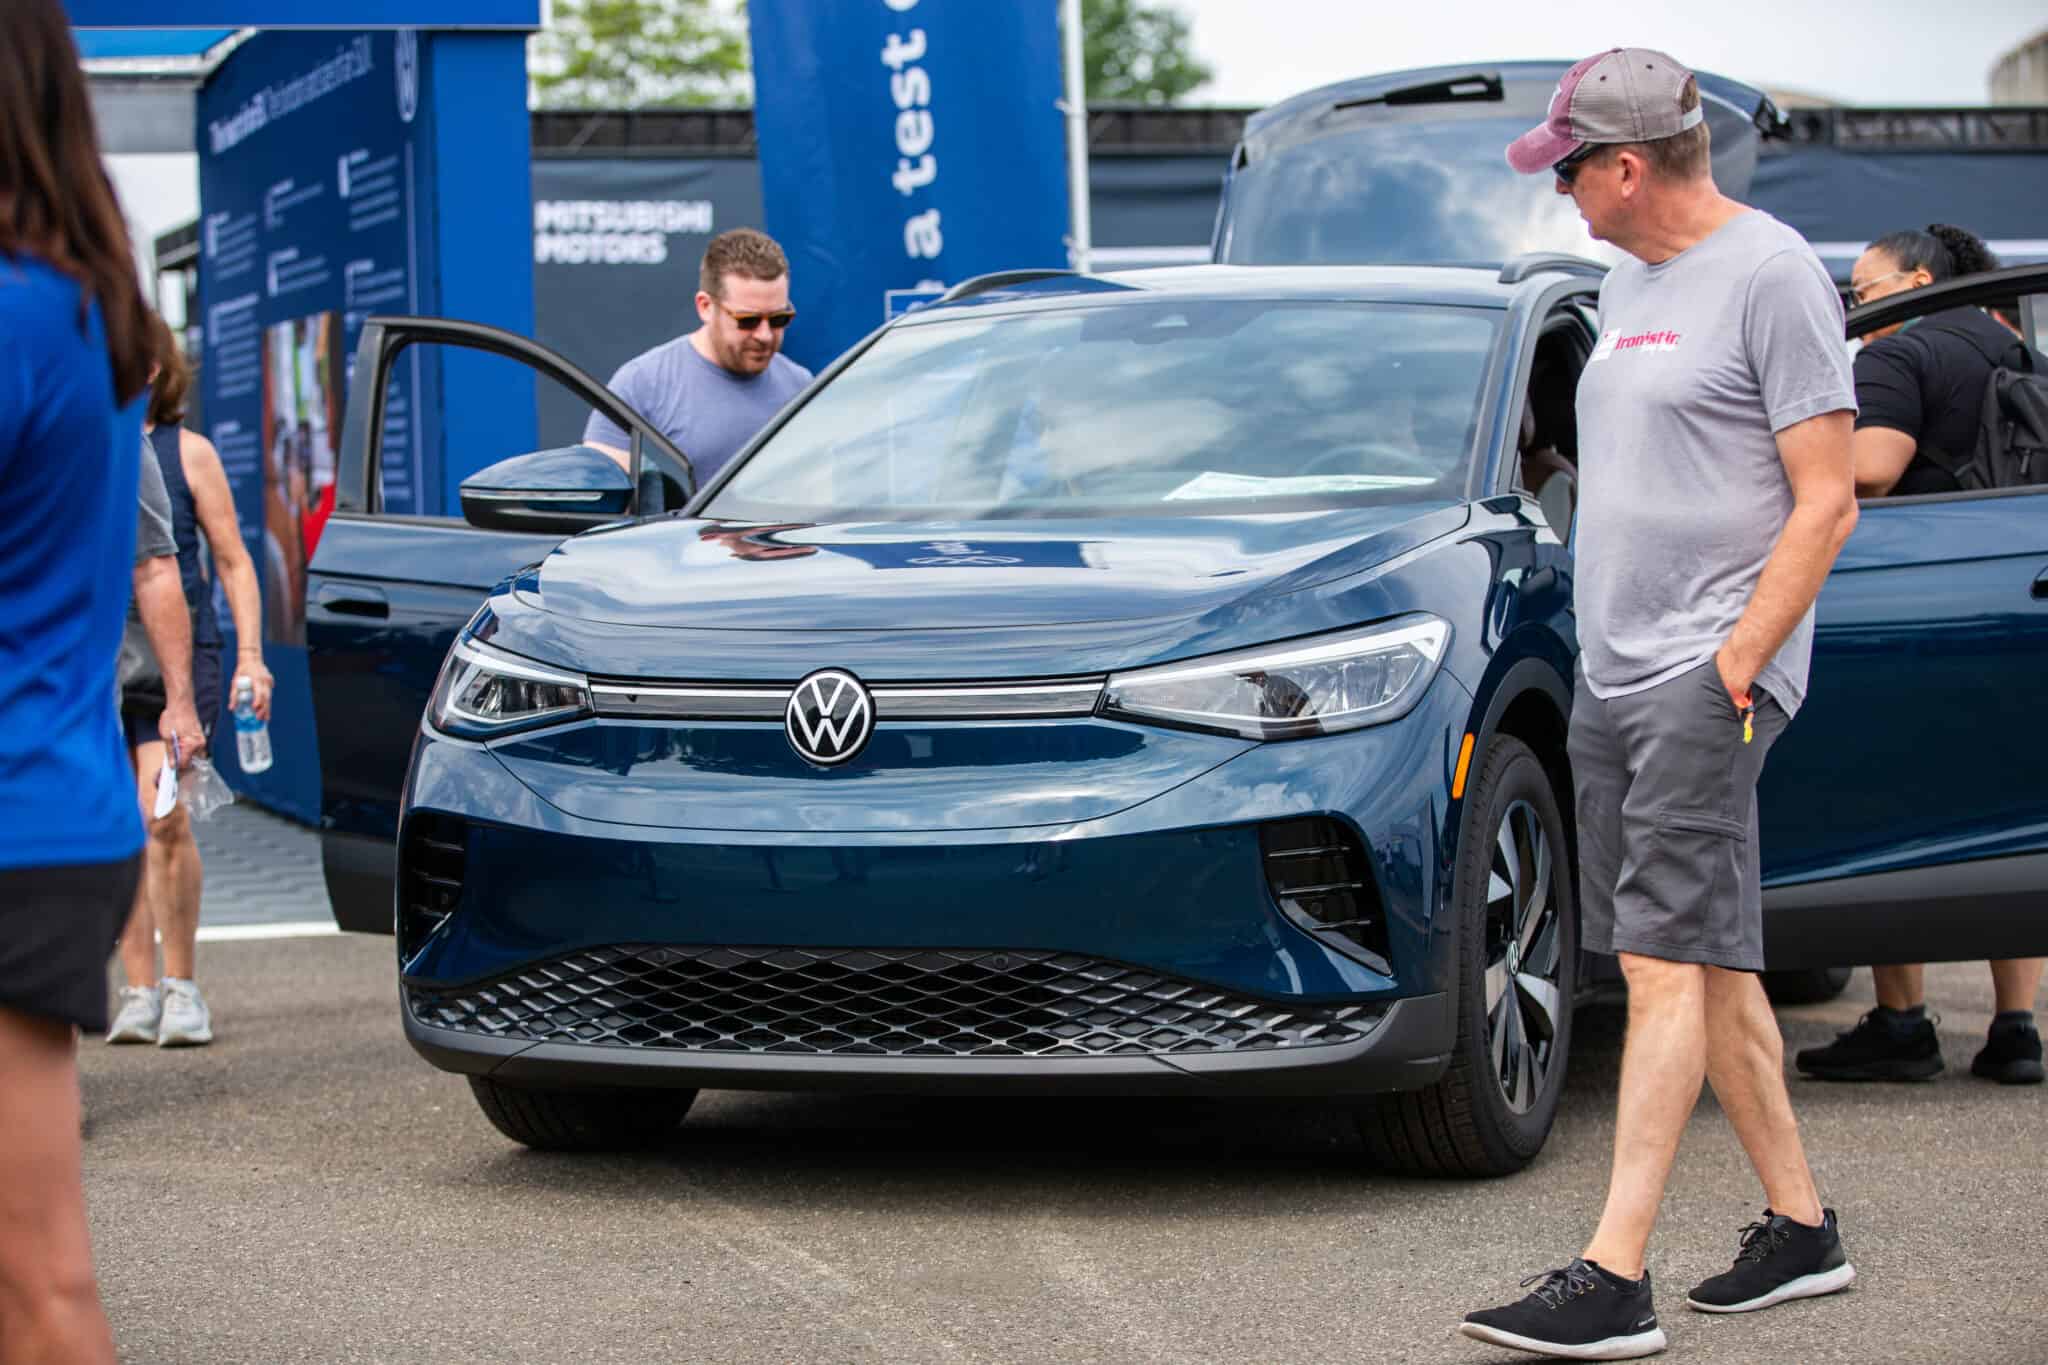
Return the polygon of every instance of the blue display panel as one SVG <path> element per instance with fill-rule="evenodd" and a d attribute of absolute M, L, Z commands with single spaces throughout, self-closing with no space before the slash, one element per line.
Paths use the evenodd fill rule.
<path fill-rule="evenodd" d="M 429 196 L 424 187 L 424 66 L 419 35 L 405 32 L 262 33 L 238 49 L 199 93 L 201 304 L 197 350 L 206 426 L 233 487 L 239 521 L 262 578 L 265 655 L 280 681 L 273 727 L 276 767 L 236 782 L 266 803 L 309 820 L 317 813 L 319 782 L 304 661 L 306 571 L 330 511 L 350 366 L 363 319 L 372 313 L 429 309 L 422 258 L 432 248 Z M 437 510 L 439 479 L 435 424 L 420 417 L 434 408 L 434 374 L 416 358 L 402 368 L 389 402 L 391 444 L 383 475 L 386 506 L 399 514 Z M 232 771 L 232 750 L 215 758 Z"/>

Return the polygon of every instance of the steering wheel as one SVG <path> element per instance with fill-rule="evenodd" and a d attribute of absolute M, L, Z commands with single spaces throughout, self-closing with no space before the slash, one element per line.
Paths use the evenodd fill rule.
<path fill-rule="evenodd" d="M 1423 477 L 1433 481 L 1441 475 L 1442 469 L 1419 454 L 1406 448 L 1386 443 L 1369 441 L 1336 446 L 1322 452 L 1296 472 L 1302 475 L 1333 474 L 1356 474 Z"/>

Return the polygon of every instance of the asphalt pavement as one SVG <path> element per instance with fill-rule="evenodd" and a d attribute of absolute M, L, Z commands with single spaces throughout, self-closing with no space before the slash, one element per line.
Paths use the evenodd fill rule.
<path fill-rule="evenodd" d="M 1563 1262 L 1588 1234 L 1603 1186 L 1619 1053 L 1619 1011 L 1582 1011 L 1568 1092 L 1550 1146 L 1523 1175 L 1484 1183 L 1403 1179 L 1372 1172 L 1341 1114 L 1313 1105 L 1181 1100 L 951 1100 L 707 1092 L 669 1146 L 646 1155 L 593 1157 L 532 1154 L 504 1140 L 478 1113 L 463 1082 L 429 1069 L 401 1040 L 389 940 L 334 936 L 205 945 L 199 973 L 215 1009 L 218 1043 L 182 1052 L 85 1042 L 86 1174 L 102 1292 L 125 1360 L 148 1362 L 511 1361 L 897 1362 L 1503 1362 L 1520 1358 L 1454 1336 L 1462 1312 L 1512 1297 L 1519 1277 Z M 1859 1279 L 1851 1292 L 1742 1317 L 1710 1318 L 1683 1308 L 1686 1287 L 1725 1266 L 1761 1199 L 1711 1098 L 1687 1135 L 1651 1262 L 1674 1362 L 2048 1362 L 2042 1267 L 2048 1244 L 2043 1087 L 2000 1089 L 1964 1074 L 1991 1009 L 1985 969 L 1958 965 L 1929 973 L 1950 1072 L 1923 1086 L 1794 1086 L 1825 1197 L 1838 1208 Z M 1791 1047 L 1821 1042 L 1869 1006 L 1870 982 L 1861 972 L 1841 1001 L 1782 1012 Z"/>

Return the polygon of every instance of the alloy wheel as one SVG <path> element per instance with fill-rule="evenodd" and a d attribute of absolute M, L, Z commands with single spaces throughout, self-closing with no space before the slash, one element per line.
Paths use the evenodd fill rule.
<path fill-rule="evenodd" d="M 1559 898 L 1552 893 L 1556 872 L 1552 845 L 1534 806 L 1518 799 L 1504 810 L 1496 836 L 1489 882 L 1485 942 L 1484 1001 L 1490 1066 L 1510 1111 L 1527 1113 L 1541 1094 L 1553 1059 L 1562 1018 Z"/>

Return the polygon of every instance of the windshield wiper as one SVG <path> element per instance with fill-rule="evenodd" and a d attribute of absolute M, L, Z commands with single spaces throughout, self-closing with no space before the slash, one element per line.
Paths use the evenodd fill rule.
<path fill-rule="evenodd" d="M 1338 103 L 1333 107 L 1339 111 L 1375 105 L 1397 106 L 1473 102 L 1498 102 L 1504 99 L 1503 82 L 1498 74 L 1475 73 L 1469 75 L 1399 87 L 1373 96 Z"/>

